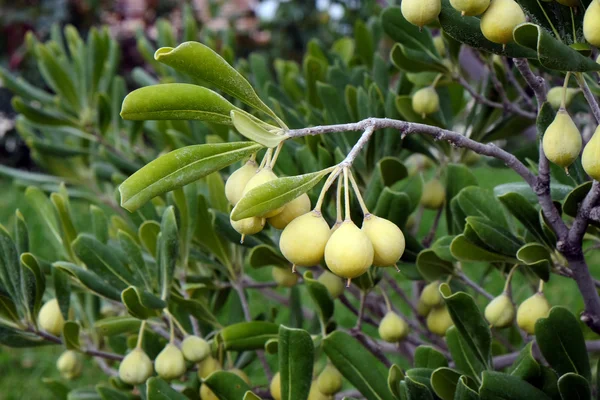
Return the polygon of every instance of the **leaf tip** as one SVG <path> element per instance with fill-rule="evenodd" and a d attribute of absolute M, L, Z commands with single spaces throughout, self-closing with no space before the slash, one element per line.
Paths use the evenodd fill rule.
<path fill-rule="evenodd" d="M 154 55 L 155 60 L 160 61 L 160 58 L 168 54 L 174 50 L 174 48 L 170 47 L 162 47 L 158 49 L 157 49 Z"/>

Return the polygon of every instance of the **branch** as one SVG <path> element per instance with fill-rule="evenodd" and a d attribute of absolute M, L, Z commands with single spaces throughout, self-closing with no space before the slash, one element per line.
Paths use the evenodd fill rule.
<path fill-rule="evenodd" d="M 517 79 L 515 75 L 511 66 L 510 66 L 505 58 L 502 58 L 503 64 L 505 68 L 507 77 L 509 81 L 516 89 L 529 107 L 533 108 L 534 106 L 531 97 L 524 89 L 521 84 Z"/>
<path fill-rule="evenodd" d="M 547 96 L 547 90 L 545 81 L 541 76 L 536 76 L 531 70 L 528 63 L 527 59 L 523 58 L 513 58 L 513 62 L 525 80 L 534 92 L 537 100 L 539 110 L 544 102 L 546 102 Z"/>
<path fill-rule="evenodd" d="M 469 278 L 462 272 L 458 272 L 457 275 L 463 282 L 469 286 L 477 292 L 485 297 L 489 300 L 493 300 L 494 296 L 489 293 L 476 283 Z"/>
<path fill-rule="evenodd" d="M 99 357 L 111 360 L 120 361 L 125 357 L 118 354 L 101 351 L 96 349 L 89 348 L 87 349 L 81 349 L 82 352 L 91 356 L 95 357 Z M 32 328 L 27 331 L 34 333 L 47 341 L 63 345 L 62 339 L 47 332 L 38 330 Z"/>
<path fill-rule="evenodd" d="M 592 187 L 584 199 L 579 208 L 577 215 L 569 232 L 568 239 L 571 245 L 581 248 L 583 237 L 588 227 L 590 214 L 600 200 L 600 183 L 597 181 L 593 181 Z"/>
<path fill-rule="evenodd" d="M 581 88 L 586 99 L 597 122 L 600 124 L 600 106 L 597 101 L 590 89 L 584 77 L 581 73 L 576 74 L 577 81 L 580 87 Z"/>

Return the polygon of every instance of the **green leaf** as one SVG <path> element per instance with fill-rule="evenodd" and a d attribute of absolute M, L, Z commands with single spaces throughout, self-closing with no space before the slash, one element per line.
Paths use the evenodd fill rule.
<path fill-rule="evenodd" d="M 136 400 L 136 397 L 132 394 L 115 388 L 104 384 L 100 384 L 95 387 L 97 392 L 102 400 Z"/>
<path fill-rule="evenodd" d="M 462 221 L 462 225 L 456 226 L 452 223 L 453 219 L 452 214 L 453 214 L 450 206 L 452 199 L 464 188 L 470 186 L 477 186 L 477 180 L 473 174 L 467 166 L 460 164 L 448 164 L 445 171 L 446 175 L 445 177 L 446 187 L 446 203 L 445 210 L 448 232 L 452 234 L 458 234 L 462 232 L 464 228 L 464 221 Z"/>
<path fill-rule="evenodd" d="M 252 392 L 251 391 L 247 391 L 244 396 L 242 400 L 262 400 L 261 398 Z"/>
<path fill-rule="evenodd" d="M 435 394 L 443 400 L 454 400 L 455 394 L 461 374 L 453 369 L 445 367 L 441 367 L 436 369 L 431 376 L 431 385 Z"/>
<path fill-rule="evenodd" d="M 90 205 L 90 211 L 92 226 L 92 231 L 95 237 L 101 242 L 105 244 L 107 243 L 109 234 L 108 229 L 108 220 L 104 211 L 100 208 L 94 205 Z"/>
<path fill-rule="evenodd" d="M 221 326 L 209 307 L 202 301 L 198 300 L 189 299 L 185 299 L 176 295 L 172 294 L 170 300 L 176 303 L 176 304 L 198 320 L 205 323 L 217 328 Z"/>
<path fill-rule="evenodd" d="M 80 331 L 80 324 L 76 321 L 66 321 L 63 326 L 62 336 L 63 342 L 65 345 L 66 349 L 71 350 L 80 350 L 80 341 L 79 337 Z"/>
<path fill-rule="evenodd" d="M 428 71 L 429 72 L 437 72 L 444 73 L 448 72 L 447 67 L 436 58 L 433 58 L 426 53 L 418 50 L 414 50 L 406 46 L 396 43 L 392 49 L 390 54 L 390 58 L 394 66 L 400 70 L 406 72 L 419 73 Z"/>
<path fill-rule="evenodd" d="M 232 220 L 237 221 L 246 218 L 264 214 L 269 211 L 279 208 L 310 190 L 327 174 L 332 171 L 330 168 L 316 172 L 297 176 L 279 178 L 261 185 L 248 191 L 236 205 L 233 210 L 231 216 Z"/>
<path fill-rule="evenodd" d="M 427 385 L 412 378 L 407 377 L 404 382 L 405 382 L 407 391 L 408 399 L 429 400 L 434 400 L 433 394 Z"/>
<path fill-rule="evenodd" d="M 74 277 L 83 285 L 93 292 L 101 296 L 120 302 L 121 300 L 121 292 L 113 286 L 112 282 L 107 280 L 93 272 L 80 267 L 81 266 L 66 262 L 53 262 L 53 267 L 57 268 L 69 274 Z"/>
<path fill-rule="evenodd" d="M 171 387 L 168 383 L 161 379 L 157 377 L 150 377 L 146 383 L 146 400 L 188 400 L 188 398 Z"/>
<path fill-rule="evenodd" d="M 219 400 L 237 400 L 243 398 L 251 388 L 244 380 L 234 373 L 223 371 L 218 371 L 209 375 L 209 377 L 202 383 L 207 385 Z"/>
<path fill-rule="evenodd" d="M 323 325 L 326 325 L 333 315 L 334 311 L 334 303 L 329 292 L 325 286 L 313 278 L 312 272 L 308 271 L 303 275 L 303 278 L 310 296 L 317 307 L 318 314 Z"/>
<path fill-rule="evenodd" d="M 76 126 L 76 124 L 67 116 L 57 111 L 51 110 L 53 109 L 40 108 L 24 101 L 19 97 L 13 97 L 11 104 L 14 110 L 20 114 L 24 115 L 27 119 L 27 120 L 37 124 L 49 126 Z"/>
<path fill-rule="evenodd" d="M 270 148 L 275 147 L 284 140 L 288 138 L 288 136 L 283 134 L 283 130 L 279 128 L 264 123 L 260 124 L 249 114 L 241 110 L 232 110 L 230 113 L 231 121 L 240 134 L 247 138 L 264 146 Z"/>
<path fill-rule="evenodd" d="M 10 347 L 17 348 L 22 348 L 42 346 L 46 345 L 55 344 L 52 342 L 46 341 L 44 340 L 36 334 L 26 332 L 16 329 L 0 324 L 0 344 Z"/>
<path fill-rule="evenodd" d="M 199 241 L 201 245 L 215 255 L 218 260 L 225 265 L 230 264 L 229 254 L 226 246 L 215 230 L 212 216 L 209 212 L 207 202 L 204 196 L 198 196 L 198 206 L 196 228 L 194 238 Z"/>
<path fill-rule="evenodd" d="M 567 373 L 559 378 L 558 385 L 559 390 L 562 400 L 587 400 L 591 398 L 592 394 L 590 384 L 583 376 L 573 373 Z"/>
<path fill-rule="evenodd" d="M 499 197 L 507 193 L 515 192 L 519 194 L 532 204 L 538 204 L 537 197 L 529 185 L 524 182 L 516 182 L 512 183 L 502 184 L 495 187 L 494 190 L 495 195 Z M 557 183 L 552 183 L 551 188 L 551 196 L 554 201 L 562 201 L 573 189 L 573 187 Z"/>
<path fill-rule="evenodd" d="M 164 211 L 161 223 L 161 232 L 158 237 L 157 251 L 158 273 L 158 280 L 160 295 L 161 299 L 167 301 L 170 291 L 172 281 L 174 277 L 175 267 L 177 260 L 179 247 L 178 236 L 178 229 L 173 206 L 170 206 Z"/>
<path fill-rule="evenodd" d="M 200 86 L 181 83 L 170 83 L 139 88 L 125 96 L 120 114 L 123 119 L 128 120 L 200 120 L 213 123 L 231 125 L 230 111 L 237 109 L 231 103 L 217 93 Z"/>
<path fill-rule="evenodd" d="M 121 301 L 126 308 L 129 314 L 139 319 L 148 319 L 148 318 L 160 315 L 160 310 L 164 309 L 167 305 L 165 302 L 160 299 L 133 286 L 130 286 L 121 293 Z"/>
<path fill-rule="evenodd" d="M 0 225 L 0 284 L 7 292 L 13 302 L 17 305 L 17 309 L 23 313 L 27 306 L 25 299 L 25 294 L 23 291 L 23 272 L 19 260 L 16 247 L 10 235 L 4 226 Z"/>
<path fill-rule="evenodd" d="M 494 223 L 486 218 L 478 217 L 466 217 L 467 224 L 482 242 L 486 244 L 492 250 L 504 255 L 514 258 L 519 249 L 524 244 L 509 231 L 506 229 Z"/>
<path fill-rule="evenodd" d="M 117 316 L 115 317 L 111 317 L 98 320 L 94 323 L 94 328 L 97 333 L 102 336 L 110 336 L 119 335 L 123 333 L 133 333 L 139 331 L 142 321 L 134 317 L 128 316 Z"/>
<path fill-rule="evenodd" d="M 451 254 L 457 259 L 461 261 L 474 261 L 497 262 L 509 262 L 513 259 L 497 253 L 488 251 L 469 241 L 465 236 L 461 234 L 455 237 L 450 246 Z"/>
<path fill-rule="evenodd" d="M 376 52 L 374 48 L 373 37 L 366 24 L 360 19 L 356 19 L 354 26 L 354 39 L 356 43 L 356 51 L 358 56 L 362 61 L 365 64 L 370 68 L 373 64 L 373 57 Z"/>
<path fill-rule="evenodd" d="M 288 328 L 282 325 L 279 329 L 279 341 L 278 345 L 279 357 L 279 368 L 281 383 L 281 399 L 290 400 L 302 400 L 307 398 L 310 391 L 313 370 L 314 356 L 314 345 L 311 337 L 309 333 L 301 329 Z"/>
<path fill-rule="evenodd" d="M 256 268 L 260 268 L 268 266 L 282 266 L 289 267 L 289 263 L 281 254 L 277 249 L 271 246 L 265 244 L 261 244 L 251 249 L 247 257 L 248 263 L 251 267 Z"/>
<path fill-rule="evenodd" d="M 45 386 L 52 394 L 54 396 L 53 399 L 58 400 L 67 400 L 68 392 L 71 390 L 68 386 L 56 379 L 46 378 L 42 378 L 42 381 Z"/>
<path fill-rule="evenodd" d="M 402 14 L 400 7 L 386 7 L 381 15 L 381 21 L 382 27 L 386 34 L 390 36 L 393 40 L 413 49 L 426 52 L 434 58 L 436 54 L 435 49 L 430 31 L 426 29 L 421 29 L 407 21 Z"/>
<path fill-rule="evenodd" d="M 540 224 L 538 212 L 527 200 L 527 199 L 518 193 L 514 192 L 509 192 L 497 197 L 502 203 L 517 220 L 519 220 L 523 225 L 536 239 L 549 245 L 553 244 L 548 243 L 547 239 Z"/>
<path fill-rule="evenodd" d="M 121 248 L 125 254 L 129 262 L 130 270 L 139 277 L 140 281 L 144 282 L 144 286 L 147 290 L 152 291 L 154 278 L 155 278 L 152 273 L 146 262 L 144 261 L 141 249 L 135 241 L 133 237 L 127 233 L 119 229 L 117 236 Z"/>
<path fill-rule="evenodd" d="M 470 186 L 461 190 L 456 197 L 456 201 L 466 216 L 471 216 L 482 217 L 490 220 L 508 230 L 509 226 L 504 211 L 501 204 L 490 190 L 485 189 L 475 186 Z"/>
<path fill-rule="evenodd" d="M 433 281 L 452 275 L 454 271 L 454 266 L 452 263 L 439 258 L 433 250 L 422 250 L 417 257 L 417 267 L 421 275 L 428 281 Z"/>
<path fill-rule="evenodd" d="M 0 78 L 2 79 L 3 85 L 16 95 L 27 100 L 39 101 L 41 103 L 52 104 L 54 100 L 53 96 L 45 91 L 38 88 L 20 77 L 16 77 L 7 70 L 0 66 Z"/>
<path fill-rule="evenodd" d="M 539 278 L 547 282 L 550 277 L 550 269 L 553 264 L 550 253 L 546 247 L 538 243 L 528 243 L 520 248 L 517 254 L 517 259 L 522 263 L 530 267 Z"/>
<path fill-rule="evenodd" d="M 539 363 L 535 359 L 532 352 L 533 346 L 533 342 L 529 342 L 519 353 L 518 357 L 515 361 L 510 368 L 510 374 L 514 376 L 518 377 L 526 381 L 531 382 L 541 374 L 541 369 Z"/>
<path fill-rule="evenodd" d="M 46 284 L 46 279 L 42 268 L 33 254 L 29 253 L 22 253 L 20 257 L 20 262 L 23 269 L 23 293 L 27 308 L 29 312 L 29 319 L 35 321 L 41 307 Z"/>
<path fill-rule="evenodd" d="M 60 232 L 59 223 L 55 213 L 53 205 L 46 195 L 38 188 L 30 186 L 25 191 L 25 199 L 34 211 L 41 222 L 43 226 L 42 231 L 48 232 L 48 239 L 54 249 L 63 249 L 63 241 Z"/>
<path fill-rule="evenodd" d="M 390 391 L 394 396 L 397 400 L 401 399 L 400 387 L 400 383 L 405 376 L 401 368 L 397 365 L 393 363 L 389 370 L 387 382 L 388 382 L 388 387 Z"/>
<path fill-rule="evenodd" d="M 592 181 L 588 181 L 576 187 L 569 192 L 564 199 L 562 206 L 562 209 L 565 214 L 574 217 L 576 216 L 580 206 L 583 201 L 591 189 L 592 185 Z"/>
<path fill-rule="evenodd" d="M 218 339 L 223 345 L 225 350 L 240 351 L 264 349 L 265 344 L 268 340 L 277 338 L 279 333 L 279 325 L 274 323 L 262 321 L 253 321 L 251 322 L 243 322 L 227 326 L 221 330 L 218 335 Z"/>
<path fill-rule="evenodd" d="M 57 300 L 62 314 L 64 319 L 67 320 L 69 319 L 69 315 L 71 295 L 71 286 L 69 278 L 69 274 L 63 270 L 58 268 L 51 268 L 51 272 L 53 287 L 54 285 L 55 296 Z"/>
<path fill-rule="evenodd" d="M 38 60 L 38 65 L 47 83 L 53 90 L 56 93 L 67 102 L 74 111 L 79 111 L 81 106 L 80 100 L 72 78 L 67 71 L 60 63 L 55 55 L 53 55 L 48 45 L 38 44 L 35 49 Z"/>
<path fill-rule="evenodd" d="M 420 345 L 416 350 L 414 356 L 414 368 L 424 368 L 435 369 L 448 366 L 448 361 L 444 355 L 432 347 L 425 345 Z"/>
<path fill-rule="evenodd" d="M 479 396 L 477 391 L 472 388 L 469 384 L 468 377 L 464 376 L 461 376 L 457 383 L 457 385 L 454 400 L 479 400 Z"/>
<path fill-rule="evenodd" d="M 482 384 L 479 391 L 480 396 L 482 400 L 528 400 L 532 399 L 543 400 L 550 400 L 550 398 L 543 392 L 520 378 L 499 372 L 491 371 L 484 371 Z"/>
<path fill-rule="evenodd" d="M 138 229 L 138 236 L 141 243 L 149 254 L 156 258 L 157 254 L 157 242 L 158 236 L 160 232 L 160 224 L 155 221 L 146 221 L 142 223 Z"/>

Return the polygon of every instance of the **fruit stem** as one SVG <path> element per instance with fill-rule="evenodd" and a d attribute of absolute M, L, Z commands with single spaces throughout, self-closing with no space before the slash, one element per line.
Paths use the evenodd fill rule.
<path fill-rule="evenodd" d="M 389 298 L 385 292 L 381 287 L 378 287 L 378 288 L 382 295 L 384 299 L 386 306 L 388 312 L 391 312 L 392 310 L 391 304 Z"/>
<path fill-rule="evenodd" d="M 284 143 L 285 142 L 280 142 L 276 148 L 275 152 L 269 166 L 272 170 L 278 158 Z"/>
<path fill-rule="evenodd" d="M 508 294 L 511 281 L 514 274 L 514 273 L 519 265 L 520 264 L 515 264 L 511 269 L 509 272 L 508 276 L 507 276 L 503 292 L 507 294 Z"/>
<path fill-rule="evenodd" d="M 365 216 L 369 214 L 371 214 L 370 213 L 362 197 L 355 179 L 351 171 L 349 171 L 349 176 L 353 189 L 361 208 L 363 213 Z"/>
<path fill-rule="evenodd" d="M 320 212 L 321 211 L 321 207 L 326 193 L 340 173 L 340 167 L 330 167 L 334 170 L 333 171 L 328 178 L 325 183 L 322 189 L 314 209 L 314 211 Z"/>
<path fill-rule="evenodd" d="M 341 200 L 342 192 L 341 194 L 342 185 L 342 181 L 338 179 L 337 185 L 336 198 L 336 211 L 337 215 L 336 220 L 336 226 L 339 222 L 341 225 L 341 223 L 343 219 L 342 214 L 341 204 Z"/>
<path fill-rule="evenodd" d="M 178 320 L 167 310 L 166 311 L 166 312 L 170 317 L 173 322 L 177 325 L 178 329 L 182 332 L 184 336 L 188 336 L 189 334 L 184 328 Z"/>
<path fill-rule="evenodd" d="M 345 211 L 345 220 L 347 221 L 351 220 L 350 207 L 349 182 L 348 184 L 348 168 L 344 166 L 343 170 L 344 176 L 344 189 Z"/>
<path fill-rule="evenodd" d="M 250 157 L 248 161 L 250 161 L 255 162 L 257 155 L 257 153 L 253 153 Z"/>
<path fill-rule="evenodd" d="M 170 333 L 169 343 L 172 344 L 174 343 L 174 324 L 172 315 L 166 309 L 166 313 L 169 319 L 170 326 L 169 335 Z"/>
<path fill-rule="evenodd" d="M 544 281 L 542 280 L 541 279 L 538 287 L 538 293 L 543 293 L 544 285 Z"/>
<path fill-rule="evenodd" d="M 257 172 L 269 165 L 271 158 L 272 152 L 273 152 L 272 148 L 269 148 L 266 152 L 261 162 L 257 171 Z"/>
<path fill-rule="evenodd" d="M 559 107 L 563 110 L 566 109 L 566 97 L 568 85 L 571 73 L 572 72 L 567 72 L 565 78 L 563 86 L 563 90 L 561 103 L 561 107 Z"/>
<path fill-rule="evenodd" d="M 431 85 L 431 87 L 435 89 L 439 81 L 443 76 L 442 72 L 441 74 L 440 72 L 436 77 Z"/>
<path fill-rule="evenodd" d="M 137 344 L 136 345 L 136 349 L 142 349 L 143 337 L 146 324 L 146 320 L 142 320 L 139 331 L 138 336 Z"/>

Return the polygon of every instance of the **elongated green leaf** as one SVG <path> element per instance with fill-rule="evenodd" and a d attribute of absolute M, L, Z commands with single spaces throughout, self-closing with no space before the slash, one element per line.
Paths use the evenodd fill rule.
<path fill-rule="evenodd" d="M 33 254 L 29 253 L 22 253 L 20 257 L 21 266 L 27 270 L 23 272 L 23 293 L 26 297 L 27 301 L 27 306 L 32 320 L 35 320 L 41 307 L 41 306 L 46 285 L 46 280 L 44 272 Z"/>
<path fill-rule="evenodd" d="M 152 276 L 152 272 L 145 261 L 144 261 L 141 249 L 132 237 L 127 233 L 121 230 L 119 230 L 117 234 L 121 248 L 124 251 L 130 266 L 131 271 L 138 276 L 140 281 L 144 282 L 144 287 L 151 292 L 153 288 L 153 283 L 156 278 Z"/>
<path fill-rule="evenodd" d="M 66 321 L 63 327 L 62 336 L 65 347 L 69 350 L 79 350 L 80 346 L 80 341 L 79 337 L 80 333 L 80 326 L 78 322 L 74 321 Z"/>
<path fill-rule="evenodd" d="M 211 310 L 204 302 L 197 300 L 189 299 L 185 299 L 176 295 L 172 294 L 170 300 L 176 303 L 180 307 L 188 312 L 195 318 L 202 322 L 203 322 L 217 328 L 221 327 L 218 320 L 213 314 Z"/>
<path fill-rule="evenodd" d="M 12 301 L 17 305 L 17 309 L 22 313 L 26 310 L 26 303 L 23 291 L 23 271 L 20 265 L 19 258 L 16 247 L 10 235 L 4 226 L 0 225 L 0 283 L 8 293 Z"/>
<path fill-rule="evenodd" d="M 426 280 L 431 281 L 446 277 L 454 272 L 454 266 L 452 263 L 439 258 L 433 250 L 422 250 L 417 257 L 417 267 L 420 273 Z"/>
<path fill-rule="evenodd" d="M 307 398 L 310 391 L 313 370 L 314 356 L 314 345 L 309 333 L 303 330 L 299 329 L 288 328 L 282 325 L 279 329 L 278 345 L 279 361 L 279 368 L 281 383 L 281 399 L 290 400 L 302 400 Z"/>
<path fill-rule="evenodd" d="M 147 252 L 155 258 L 157 257 L 157 246 L 158 236 L 160 232 L 160 224 L 155 221 L 146 221 L 141 224 L 138 230 L 138 237 L 141 243 Z"/>
<path fill-rule="evenodd" d="M 485 371 L 483 374 L 483 381 L 479 393 L 482 400 L 527 400 L 531 399 L 544 400 L 550 400 L 550 398 L 543 392 L 520 378 L 499 372 L 491 371 Z"/>
<path fill-rule="evenodd" d="M 247 257 L 248 264 L 254 268 L 259 268 L 267 266 L 283 266 L 288 267 L 289 263 L 274 247 L 267 245 L 263 244 L 252 248 Z"/>
<path fill-rule="evenodd" d="M 92 231 L 95 237 L 101 242 L 105 244 L 108 240 L 109 233 L 108 230 L 108 220 L 104 211 L 100 208 L 94 205 L 90 205 L 90 212 L 92 224 Z"/>
<path fill-rule="evenodd" d="M 139 208 L 150 199 L 199 179 L 236 162 L 258 151 L 263 146 L 250 142 L 227 143 L 211 144 L 188 146 L 168 153 L 151 162 L 136 172 L 122 183 L 119 187 L 121 198 L 121 206 L 132 212 Z"/>
<path fill-rule="evenodd" d="M 335 305 L 326 287 L 322 284 L 313 278 L 312 272 L 308 271 L 304 274 L 303 278 L 308 290 L 309 294 L 317 307 L 317 311 L 323 325 L 326 325 L 327 323 L 333 315 Z"/>
<path fill-rule="evenodd" d="M 523 264 L 528 265 L 543 281 L 548 281 L 550 277 L 550 268 L 552 265 L 551 255 L 546 247 L 538 243 L 528 243 L 520 248 L 517 253 L 517 257 Z"/>
<path fill-rule="evenodd" d="M 219 400 L 234 400 L 243 399 L 247 391 L 251 390 L 250 386 L 241 378 L 237 375 L 233 373 L 224 371 L 218 371 L 211 374 L 203 383 L 207 385 Z"/>
<path fill-rule="evenodd" d="M 465 236 L 461 234 L 455 237 L 450 246 L 451 254 L 457 259 L 461 261 L 476 261 L 499 262 L 513 262 L 517 260 L 482 248 L 468 240 Z"/>
<path fill-rule="evenodd" d="M 151 377 L 146 383 L 146 400 L 188 400 L 188 398 L 171 387 L 168 383 L 161 379 L 157 377 Z"/>
<path fill-rule="evenodd" d="M 42 378 L 42 381 L 47 389 L 50 391 L 56 400 L 67 400 L 68 393 L 71 389 L 68 386 L 56 379 L 46 378 Z"/>
<path fill-rule="evenodd" d="M 390 391 L 394 396 L 397 400 L 401 400 L 400 384 L 405 375 L 401 368 L 397 365 L 393 364 L 389 370 L 387 382 L 388 382 L 388 387 Z"/>
<path fill-rule="evenodd" d="M 382 12 L 381 19 L 382 27 L 386 34 L 390 36 L 393 40 L 411 48 L 415 50 L 420 50 L 430 54 L 433 58 L 436 54 L 435 47 L 429 30 L 421 29 L 407 21 L 402 14 L 400 7 L 388 7 Z"/>
<path fill-rule="evenodd" d="M 45 91 L 38 88 L 26 81 L 20 77 L 16 77 L 7 70 L 0 66 L 0 77 L 3 81 L 3 85 L 13 92 L 16 95 L 28 100 L 33 100 L 49 104 L 53 103 L 53 96 Z"/>
<path fill-rule="evenodd" d="M 121 301 L 120 291 L 114 287 L 112 283 L 103 279 L 104 278 L 91 271 L 84 269 L 77 265 L 66 262 L 56 262 L 52 266 L 68 273 L 74 277 L 83 285 L 92 291 L 100 295 L 116 301 Z"/>
<path fill-rule="evenodd" d="M 138 332 L 142 321 L 132 316 L 118 316 L 116 317 L 110 317 L 99 320 L 94 323 L 94 328 L 99 335 L 104 336 L 109 336 L 118 335 L 124 333 Z"/>
<path fill-rule="evenodd" d="M 158 255 L 157 259 L 158 265 L 158 275 L 159 290 L 161 294 L 161 299 L 166 300 L 168 299 L 176 265 L 179 247 L 178 236 L 178 229 L 173 206 L 170 206 L 164 211 L 161 224 L 161 232 L 158 238 Z"/>
<path fill-rule="evenodd" d="M 537 204 L 537 197 L 529 185 L 525 182 L 514 182 L 512 183 L 502 184 L 495 187 L 494 192 L 496 196 L 501 196 L 507 193 L 514 192 L 519 194 L 525 198 L 532 204 Z M 561 201 L 573 190 L 572 186 L 556 183 L 551 184 L 551 198 L 556 201 Z"/>
<path fill-rule="evenodd" d="M 502 206 L 491 191 L 475 186 L 467 187 L 460 191 L 456 198 L 458 204 L 466 216 L 471 216 L 482 217 L 490 220 L 507 229 L 509 226 Z"/>
<path fill-rule="evenodd" d="M 435 370 L 431 376 L 431 385 L 436 395 L 443 400 L 454 400 L 455 394 L 461 374 L 452 368 L 442 367 Z"/>
<path fill-rule="evenodd" d="M 539 220 L 538 211 L 529 203 L 525 197 L 518 193 L 514 192 L 509 192 L 498 196 L 499 199 L 514 217 L 518 219 L 529 232 L 537 239 L 542 242 L 546 242 L 548 245 L 554 245 L 550 243 L 547 243 L 547 239 L 544 233 Z"/>
<path fill-rule="evenodd" d="M 393 64 L 400 70 L 406 72 L 418 73 L 427 71 L 432 72 L 438 72 L 443 73 L 447 72 L 446 66 L 440 62 L 437 58 L 433 58 L 426 53 L 418 50 L 414 50 L 406 46 L 396 43 L 391 51 L 390 58 Z"/>
<path fill-rule="evenodd" d="M 13 97 L 11 103 L 14 110 L 23 115 L 30 121 L 37 124 L 56 126 L 75 126 L 74 122 L 67 116 L 57 111 L 35 107 L 31 104 L 25 102 L 19 97 Z"/>
<path fill-rule="evenodd" d="M 456 234 L 462 233 L 464 229 L 464 218 L 457 224 L 453 223 L 453 213 L 451 209 L 451 203 L 455 196 L 464 188 L 470 186 L 477 186 L 477 180 L 469 168 L 461 164 L 449 164 L 446 169 L 446 204 L 445 208 L 446 220 L 449 233 Z"/>
<path fill-rule="evenodd" d="M 80 100 L 72 78 L 69 74 L 57 60 L 57 57 L 53 55 L 51 51 L 47 45 L 38 44 L 35 49 L 38 59 L 38 64 L 49 86 L 65 100 L 71 107 L 74 111 L 78 111 L 81 106 Z"/>
<path fill-rule="evenodd" d="M 510 369 L 510 374 L 514 376 L 518 377 L 526 381 L 531 381 L 536 378 L 541 374 L 541 369 L 539 364 L 533 356 L 532 348 L 534 343 L 530 342 L 521 350 L 518 357 L 513 364 Z"/>
<path fill-rule="evenodd" d="M 161 313 L 158 311 L 166 307 L 166 303 L 154 296 L 143 292 L 137 288 L 132 286 L 124 290 L 121 294 L 121 301 L 125 306 L 130 315 L 140 319 L 147 319 L 151 317 L 157 316 Z"/>
<path fill-rule="evenodd" d="M 25 332 L 21 330 L 2 325 L 0 325 L 0 344 L 10 347 L 18 348 L 22 348 L 42 346 L 46 345 L 53 344 L 52 342 L 46 341 L 36 334 Z"/>
<path fill-rule="evenodd" d="M 567 373 L 559 378 L 558 385 L 559 390 L 562 400 L 585 400 L 590 399 L 592 394 L 590 384 L 585 378 L 580 375 L 573 373 Z"/>
<path fill-rule="evenodd" d="M 227 326 L 226 328 L 222 329 L 218 335 L 219 340 L 222 342 L 226 350 L 239 351 L 263 349 L 268 340 L 277 338 L 279 333 L 279 325 L 270 322 L 260 321 L 253 321 L 251 322 L 243 322 Z"/>
<path fill-rule="evenodd" d="M 448 361 L 444 355 L 430 346 L 422 345 L 416 348 L 414 359 L 414 368 L 426 368 L 435 369 L 448 366 Z"/>
<path fill-rule="evenodd" d="M 478 217 L 466 217 L 467 224 L 482 242 L 486 244 L 492 250 L 501 254 L 514 258 L 521 247 L 524 243 L 517 238 L 509 231 L 501 226 L 494 223 L 486 218 Z"/>
<path fill-rule="evenodd" d="M 276 146 L 284 140 L 288 138 L 288 136 L 283 134 L 283 129 L 265 124 L 261 125 L 247 113 L 241 110 L 232 110 L 230 113 L 231 121 L 240 134 L 249 139 L 266 147 L 272 148 Z"/>
<path fill-rule="evenodd" d="M 247 391 L 249 392 L 246 392 L 242 400 L 262 400 L 261 398 L 252 392 L 251 391 Z"/>
<path fill-rule="evenodd" d="M 431 400 L 435 400 L 433 394 L 427 385 L 420 381 L 412 378 L 407 377 L 404 381 L 406 386 L 407 394 L 407 399 Z"/>
<path fill-rule="evenodd" d="M 53 248 L 60 249 L 62 252 L 63 244 L 63 240 L 60 231 L 58 219 L 56 216 L 52 203 L 44 193 L 38 188 L 30 186 L 25 191 L 25 198 L 28 203 L 35 212 L 37 216 L 43 224 L 43 231 L 47 232 L 47 237 Z"/>
<path fill-rule="evenodd" d="M 459 380 L 457 384 L 455 395 L 455 400 L 479 400 L 479 396 L 476 390 L 475 390 L 469 386 L 468 379 L 464 374 Z"/>
<path fill-rule="evenodd" d="M 208 204 L 204 196 L 198 196 L 198 206 L 196 226 L 194 237 L 202 246 L 214 254 L 217 259 L 225 265 L 229 264 L 230 262 L 228 249 L 224 241 L 220 238 L 215 229 L 212 216 L 208 209 Z"/>

